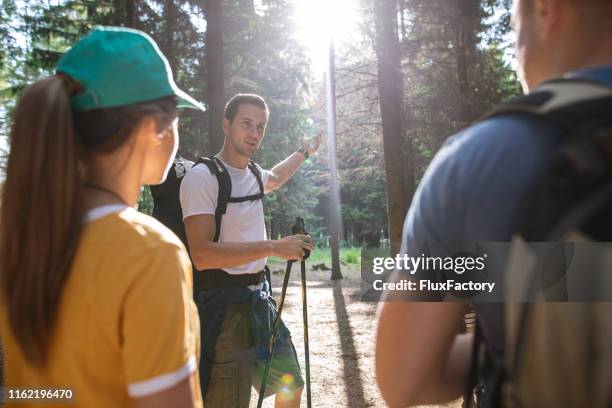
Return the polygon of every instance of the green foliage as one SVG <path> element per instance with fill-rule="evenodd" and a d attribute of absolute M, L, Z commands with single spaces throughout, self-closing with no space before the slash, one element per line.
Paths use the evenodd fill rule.
<path fill-rule="evenodd" d="M 328 264 L 326 265 L 331 266 L 331 255 L 330 248 L 315 248 L 311 253 L 307 261 L 312 265 L 323 263 Z"/>
<path fill-rule="evenodd" d="M 339 249 L 339 256 L 342 263 L 350 265 L 361 265 L 361 247 L 344 247 Z M 311 265 L 324 264 L 328 267 L 331 267 L 331 249 L 327 247 L 322 248 L 315 248 L 311 253 L 307 261 Z M 273 262 L 286 262 L 282 259 L 277 257 L 270 257 L 269 260 Z"/>
<path fill-rule="evenodd" d="M 153 211 L 154 204 L 152 195 L 149 186 L 144 186 L 140 194 L 138 201 L 138 210 L 146 214 L 151 215 Z"/>
<path fill-rule="evenodd" d="M 413 0 L 407 3 L 403 17 L 405 22 L 402 37 L 405 86 L 406 108 L 412 115 L 407 125 L 414 129 L 412 136 L 420 153 L 417 159 L 417 179 L 421 175 L 432 157 L 431 153 L 436 151 L 448 136 L 468 126 L 475 120 L 502 100 L 519 92 L 515 75 L 504 60 L 505 46 L 502 42 L 509 29 L 508 25 L 501 26 L 490 17 L 495 14 L 503 14 L 507 1 L 477 0 L 458 2 L 449 2 L 445 0 Z M 503 25 L 508 20 L 502 19 Z"/>
<path fill-rule="evenodd" d="M 351 247 L 349 248 L 344 248 L 340 250 L 340 258 L 344 263 L 358 265 L 361 261 L 361 247 Z"/>

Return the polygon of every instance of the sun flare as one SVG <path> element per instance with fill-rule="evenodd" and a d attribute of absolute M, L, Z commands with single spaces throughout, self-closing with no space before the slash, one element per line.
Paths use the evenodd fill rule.
<path fill-rule="evenodd" d="M 357 23 L 358 19 L 357 0 L 295 0 L 297 38 L 310 50 L 314 69 L 319 70 L 326 65 L 328 48 L 330 39 L 332 37 L 337 45 L 350 40 L 357 32 Z"/>

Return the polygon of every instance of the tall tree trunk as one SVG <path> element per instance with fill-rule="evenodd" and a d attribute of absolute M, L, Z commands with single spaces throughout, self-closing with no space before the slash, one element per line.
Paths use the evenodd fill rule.
<path fill-rule="evenodd" d="M 403 98 L 400 47 L 398 37 L 395 28 L 397 24 L 397 2 L 385 0 L 375 0 L 375 15 L 378 80 L 383 137 L 383 143 L 386 175 L 389 233 L 389 238 L 394 245 L 401 243 L 403 223 L 414 188 L 414 180 L 410 147 L 408 151 L 404 142 L 402 116 L 402 104 Z M 405 160 L 407 152 L 409 160 Z"/>
<path fill-rule="evenodd" d="M 135 14 L 135 0 L 114 0 L 113 3 L 114 12 L 113 19 L 113 24 L 117 26 L 136 27 Z"/>
<path fill-rule="evenodd" d="M 406 37 L 406 33 L 405 14 L 405 0 L 398 0 L 399 8 L 399 17 L 401 33 L 401 38 L 403 41 Z"/>
<path fill-rule="evenodd" d="M 224 139 L 222 128 L 223 113 L 225 101 L 224 56 L 223 36 L 222 7 L 222 0 L 206 0 L 205 4 L 207 25 L 206 40 L 206 46 L 207 56 L 206 56 L 208 75 L 207 76 L 207 96 L 209 119 L 209 145 L 212 153 L 218 152 L 223 145 Z"/>
<path fill-rule="evenodd" d="M 163 51 L 173 71 L 176 72 L 176 54 L 174 44 L 174 33 L 176 28 L 177 10 L 173 0 L 165 0 L 164 7 L 165 30 L 163 44 Z"/>
<path fill-rule="evenodd" d="M 472 102 L 474 95 L 471 85 L 469 68 L 476 65 L 475 57 L 478 38 L 476 33 L 480 22 L 479 14 L 480 8 L 480 0 L 456 0 L 458 11 L 455 18 L 455 24 L 454 47 L 456 59 L 458 88 L 463 103 L 459 105 L 458 121 L 461 127 L 467 127 L 474 118 L 472 106 Z"/>
<path fill-rule="evenodd" d="M 276 218 L 277 217 L 272 217 L 270 221 L 270 226 L 269 239 L 275 240 L 278 239 L 279 235 L 278 230 L 278 222 Z"/>
<path fill-rule="evenodd" d="M 0 384 L 4 384 L 4 379 L 3 375 L 4 371 L 4 354 L 1 343 L 0 346 Z"/>
<path fill-rule="evenodd" d="M 112 19 L 112 24 L 116 26 L 120 26 L 125 24 L 124 18 L 125 12 L 124 1 L 120 0 L 114 0 L 113 3 L 113 7 L 114 11 Z"/>
<path fill-rule="evenodd" d="M 128 27 L 132 27 L 135 28 L 138 26 L 138 22 L 135 16 L 136 16 L 136 12 L 135 11 L 136 7 L 135 0 L 126 0 L 125 2 L 126 14 L 126 21 L 125 25 Z"/>

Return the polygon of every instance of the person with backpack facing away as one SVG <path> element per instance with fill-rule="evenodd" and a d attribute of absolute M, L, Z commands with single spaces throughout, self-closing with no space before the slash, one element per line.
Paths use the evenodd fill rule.
<path fill-rule="evenodd" d="M 258 149 L 264 137 L 269 115 L 268 107 L 261 96 L 250 94 L 237 94 L 226 103 L 223 124 L 225 142 L 217 156 L 198 160 L 183 178 L 180 188 L 180 198 L 189 250 L 196 272 L 196 297 L 202 324 L 202 356 L 200 368 L 202 388 L 206 404 L 219 408 L 248 407 L 251 386 L 259 386 L 268 351 L 270 334 L 275 313 L 275 307 L 270 295 L 269 281 L 265 279 L 266 260 L 268 256 L 277 256 L 287 260 L 301 260 L 307 250 L 313 250 L 311 237 L 304 235 L 294 235 L 278 240 L 267 240 L 262 200 L 264 194 L 279 188 L 286 183 L 308 157 L 316 152 L 320 144 L 321 134 L 305 142 L 300 149 L 269 170 L 265 170 L 250 160 Z M 265 395 L 276 394 L 276 407 L 299 407 L 303 382 L 289 330 L 282 324 L 273 358 Z"/>
<path fill-rule="evenodd" d="M 523 88 L 529 94 L 469 128 L 450 138 L 432 161 L 415 194 L 404 224 L 404 252 L 417 257 L 423 242 L 438 256 L 451 256 L 447 243 L 478 242 L 509 242 L 518 231 L 532 241 L 560 240 L 562 235 L 529 233 L 542 221 L 531 217 L 530 193 L 550 169 L 549 163 L 565 145 L 574 125 L 570 122 L 575 113 L 590 117 L 594 123 L 605 123 L 610 117 L 609 103 L 612 88 L 612 2 L 605 0 L 516 0 L 514 6 L 514 22 L 517 35 L 517 54 Z M 377 380 L 383 397 L 390 407 L 443 403 L 460 397 L 467 387 L 472 387 L 470 376 L 470 358 L 475 339 L 473 334 L 457 335 L 466 307 L 464 302 L 428 302 L 391 301 L 380 304 L 376 345 L 376 362 Z M 503 401 L 501 388 L 506 374 L 507 345 L 505 311 L 508 306 L 500 303 L 475 304 L 478 318 L 477 336 L 484 342 L 488 370 L 483 373 L 484 395 L 478 402 L 485 407 L 517 404 L 516 400 Z M 602 388 L 607 395 L 607 405 L 592 393 L 593 400 L 584 400 L 578 405 L 566 400 L 562 405 L 534 404 L 524 406 L 609 406 L 611 388 Z M 573 367 L 564 359 L 578 350 L 567 348 L 556 356 L 560 364 L 542 368 L 542 372 L 562 368 L 571 375 Z M 536 215 L 557 214 L 555 207 L 559 202 L 551 201 Z M 556 392 L 573 393 L 573 387 L 558 383 Z M 602 385 L 610 379 L 601 378 L 593 371 L 592 383 Z M 394 279 L 399 279 L 404 273 L 396 272 Z M 574 333 L 578 337 L 589 336 L 583 333 Z M 607 316 L 612 316 L 609 304 Z M 608 366 L 611 361 L 601 361 Z"/>
<path fill-rule="evenodd" d="M 36 390 L 52 387 L 58 390 L 53 399 L 29 400 L 27 406 L 48 406 L 50 401 L 77 407 L 203 407 L 197 368 L 200 330 L 196 306 L 192 299 L 192 270 L 185 248 L 175 235 L 152 218 L 135 210 L 142 185 L 162 183 L 178 146 L 177 109 L 185 107 L 203 110 L 203 106 L 175 86 L 170 66 L 152 39 L 141 31 L 115 27 L 97 27 L 61 56 L 54 76 L 37 81 L 26 89 L 13 112 L 10 152 L 2 195 L 0 265 L 1 298 L 0 327 L 4 357 L 4 406 L 22 406 L 22 397 L 12 391 L 17 388 Z"/>

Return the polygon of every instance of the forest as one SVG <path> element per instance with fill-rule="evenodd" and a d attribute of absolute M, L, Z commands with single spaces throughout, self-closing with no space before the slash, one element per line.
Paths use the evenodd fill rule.
<path fill-rule="evenodd" d="M 207 105 L 207 113 L 185 111 L 180 118 L 180 154 L 189 160 L 216 153 L 223 143 L 222 122 L 224 104 L 235 93 L 258 93 L 267 100 L 271 113 L 266 136 L 255 160 L 268 169 L 298 148 L 301 138 L 326 128 L 326 80 L 334 76 L 337 125 L 336 153 L 341 207 L 340 239 L 344 247 L 360 247 L 401 240 L 401 226 L 416 186 L 431 158 L 449 136 L 471 124 L 495 104 L 520 92 L 513 66 L 510 0 L 336 0 L 332 2 L 301 0 L 1 0 L 0 21 L 0 146 L 7 153 L 11 110 L 25 85 L 52 73 L 57 60 L 70 45 L 96 25 L 112 25 L 139 28 L 152 36 L 168 59 L 180 87 Z M 302 216 L 319 247 L 329 245 L 330 169 L 326 142 L 320 152 L 307 162 L 289 184 L 265 199 L 267 230 L 271 240 L 288 234 L 295 216 Z M 140 201 L 140 211 L 150 212 L 153 206 L 149 190 L 144 188 Z M 334 71 L 328 70 L 329 38 L 334 38 Z"/>

